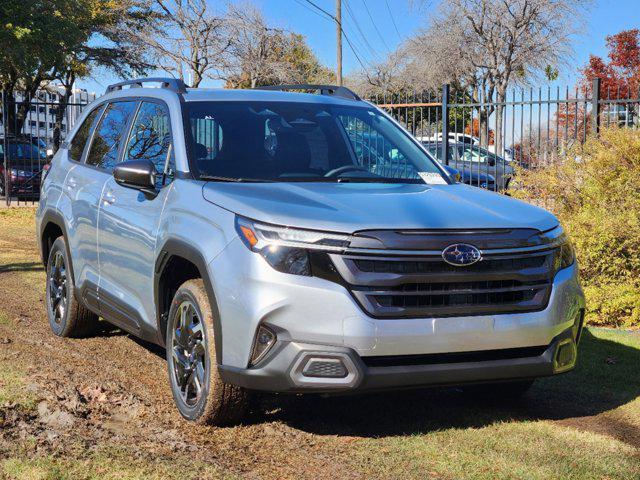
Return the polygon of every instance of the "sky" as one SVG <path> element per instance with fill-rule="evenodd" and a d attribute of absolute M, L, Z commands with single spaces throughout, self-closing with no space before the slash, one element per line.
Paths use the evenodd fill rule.
<path fill-rule="evenodd" d="M 438 0 L 422 2 L 415 0 L 343 0 L 343 27 L 357 54 L 352 51 L 347 42 L 343 40 L 343 70 L 346 75 L 357 70 L 363 65 L 384 58 L 385 54 L 397 48 L 400 43 L 427 23 Z M 640 27 L 640 0 L 593 0 L 592 8 L 587 16 L 584 30 L 574 41 L 575 56 L 568 71 L 562 73 L 556 84 L 573 85 L 578 75 L 578 69 L 586 64 L 590 54 L 606 56 L 605 37 L 623 30 Z M 254 0 L 270 22 L 277 26 L 303 34 L 316 54 L 325 65 L 335 68 L 336 46 L 335 24 L 305 0 Z M 101 73 L 92 78 L 78 81 L 77 86 L 99 94 L 103 93 L 107 85 L 120 80 L 107 73 Z M 320 7 L 332 13 L 335 9 L 335 0 L 311 0 Z M 219 86 L 215 81 L 206 81 L 201 86 Z M 212 5 L 220 5 L 221 1 L 209 0 Z M 421 3 L 425 5 L 420 8 L 415 6 Z"/>

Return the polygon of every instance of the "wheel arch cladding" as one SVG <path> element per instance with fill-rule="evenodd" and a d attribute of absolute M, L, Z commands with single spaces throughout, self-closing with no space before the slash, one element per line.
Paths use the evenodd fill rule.
<path fill-rule="evenodd" d="M 46 268 L 51 247 L 56 239 L 61 236 L 65 239 L 65 247 L 67 255 L 72 282 L 75 282 L 72 258 L 69 248 L 67 231 L 64 220 L 61 214 L 48 210 L 43 216 L 40 226 L 40 233 L 39 237 L 41 257 L 43 264 Z"/>
<path fill-rule="evenodd" d="M 220 322 L 220 316 L 212 284 L 208 274 L 206 261 L 204 255 L 193 246 L 181 239 L 169 239 L 164 243 L 156 260 L 154 275 L 154 297 L 156 304 L 156 318 L 159 341 L 165 346 L 167 318 L 173 296 L 181 284 L 190 279 L 202 278 L 213 315 L 213 324 L 217 361 L 220 365 L 222 358 L 222 334 Z"/>

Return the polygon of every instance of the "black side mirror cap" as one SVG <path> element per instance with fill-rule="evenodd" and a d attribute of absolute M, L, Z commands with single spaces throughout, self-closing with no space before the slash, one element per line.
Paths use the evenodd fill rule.
<path fill-rule="evenodd" d="M 149 160 L 133 160 L 127 161 L 117 164 L 113 171 L 115 182 L 124 187 L 136 189 L 141 191 L 148 195 L 157 195 L 156 184 L 156 172 L 155 165 Z"/>

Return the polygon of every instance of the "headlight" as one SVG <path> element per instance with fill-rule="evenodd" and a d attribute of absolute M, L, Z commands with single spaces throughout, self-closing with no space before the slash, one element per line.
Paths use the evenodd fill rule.
<path fill-rule="evenodd" d="M 566 268 L 570 266 L 574 263 L 575 259 L 575 252 L 573 246 L 568 240 L 560 246 L 558 253 L 556 257 L 556 271 Z"/>
<path fill-rule="evenodd" d="M 554 259 L 554 271 L 558 271 L 572 265 L 575 260 L 575 251 L 568 237 L 560 225 L 555 228 L 536 235 L 527 240 L 532 244 L 547 245 L 551 248 L 555 248 L 556 253 Z"/>
<path fill-rule="evenodd" d="M 341 251 L 348 247 L 350 242 L 349 235 L 269 225 L 256 222 L 236 216 L 236 229 L 241 239 L 250 250 L 261 254 L 272 267 L 280 272 L 306 276 L 311 276 L 311 268 L 309 258 L 309 250 L 334 251 Z"/>

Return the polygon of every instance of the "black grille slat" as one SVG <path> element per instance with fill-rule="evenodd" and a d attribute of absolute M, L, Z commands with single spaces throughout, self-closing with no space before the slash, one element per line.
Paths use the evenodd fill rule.
<path fill-rule="evenodd" d="M 332 256 L 334 263 L 356 299 L 370 315 L 380 318 L 458 316 L 537 311 L 545 308 L 549 299 L 554 270 L 555 250 L 540 251 L 499 255 L 487 255 L 479 262 L 466 266 L 454 266 L 448 264 L 439 256 L 410 257 L 370 256 L 349 254 Z"/>
<path fill-rule="evenodd" d="M 547 255 L 542 255 L 538 254 L 534 256 L 515 258 L 506 258 L 486 259 L 473 265 L 462 267 L 450 265 L 446 263 L 440 258 L 436 257 L 427 261 L 419 261 L 411 260 L 407 261 L 397 260 L 392 261 L 386 260 L 367 260 L 357 259 L 353 261 L 355 265 L 361 272 L 380 273 L 413 274 L 416 273 L 438 273 L 440 274 L 449 272 L 458 274 L 461 273 L 475 273 L 495 271 L 508 271 L 517 272 L 526 269 L 538 269 L 544 266 Z"/>
<path fill-rule="evenodd" d="M 538 283 L 524 284 L 518 281 L 503 281 L 499 280 L 493 282 L 489 281 L 485 282 L 463 282 L 441 283 L 409 284 L 405 284 L 394 287 L 386 288 L 382 290 L 375 287 L 369 287 L 363 289 L 368 295 L 381 296 L 419 296 L 450 295 L 467 294 L 516 292 L 527 291 L 535 291 L 546 287 L 546 282 L 542 283 Z M 354 287 L 354 290 L 360 290 L 360 287 Z"/>

